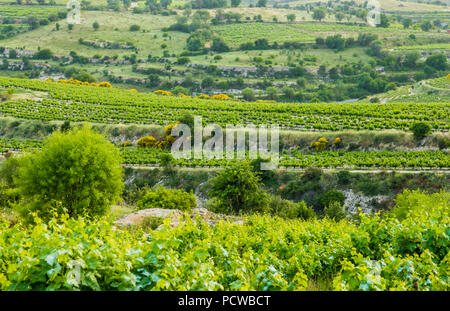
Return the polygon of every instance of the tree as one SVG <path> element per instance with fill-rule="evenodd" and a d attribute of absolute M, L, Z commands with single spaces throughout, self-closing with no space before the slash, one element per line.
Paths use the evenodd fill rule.
<path fill-rule="evenodd" d="M 446 70 L 447 66 L 447 60 L 446 56 L 442 53 L 438 54 L 434 54 L 428 57 L 425 62 L 426 64 L 427 65 L 437 70 Z"/>
<path fill-rule="evenodd" d="M 36 59 L 40 59 L 44 60 L 51 59 L 53 56 L 53 52 L 49 49 L 42 49 L 35 53 L 34 58 Z"/>
<path fill-rule="evenodd" d="M 172 0 L 160 0 L 160 2 L 161 6 L 165 9 L 169 8 L 168 7 L 172 2 Z"/>
<path fill-rule="evenodd" d="M 133 1 L 129 0 L 122 0 L 122 1 L 124 8 L 128 9 L 131 5 L 131 2 Z"/>
<path fill-rule="evenodd" d="M 93 132 L 88 125 L 68 132 L 54 132 L 44 144 L 41 150 L 25 155 L 18 174 L 17 183 L 21 194 L 27 203 L 21 211 L 22 215 L 29 219 L 32 212 L 37 212 L 39 216 L 48 220 L 52 215 L 51 207 L 58 212 L 66 211 L 69 216 L 73 217 L 82 215 L 90 217 L 105 215 L 109 209 L 111 205 L 119 201 L 123 186 L 121 162 L 119 151 L 103 135 Z"/>
<path fill-rule="evenodd" d="M 259 187 L 260 179 L 252 169 L 248 162 L 240 162 L 221 171 L 210 180 L 210 188 L 208 195 L 214 199 L 216 203 L 214 208 L 217 212 L 232 214 L 237 214 L 257 212 L 264 212 L 268 210 L 268 196 Z"/>
<path fill-rule="evenodd" d="M 140 30 L 140 26 L 135 24 L 134 24 L 130 26 L 129 30 L 133 32 L 135 31 L 139 31 Z"/>
<path fill-rule="evenodd" d="M 425 21 L 427 22 L 422 23 L 420 27 L 421 27 L 422 30 L 427 32 L 432 29 L 433 26 L 432 25 L 430 21 Z"/>
<path fill-rule="evenodd" d="M 406 29 L 410 27 L 412 23 L 412 19 L 410 18 L 405 18 L 402 22 L 404 29 Z"/>
<path fill-rule="evenodd" d="M 341 11 L 339 11 L 335 13 L 335 17 L 338 22 L 339 20 L 339 22 L 343 20 L 345 16 Z"/>
<path fill-rule="evenodd" d="M 204 89 L 212 87 L 214 85 L 214 81 L 213 78 L 209 77 L 207 77 L 202 80 L 201 85 L 202 89 Z"/>
<path fill-rule="evenodd" d="M 389 26 L 389 20 L 386 14 L 382 13 L 381 15 L 380 13 L 380 23 L 376 25 L 378 26 L 376 27 L 388 28 Z"/>
<path fill-rule="evenodd" d="M 283 96 L 287 99 L 291 100 L 292 99 L 295 97 L 295 93 L 294 89 L 286 85 L 282 87 L 282 90 Z"/>
<path fill-rule="evenodd" d="M 242 0 L 231 0 L 231 6 L 234 7 L 238 7 L 240 5 L 241 1 Z"/>
<path fill-rule="evenodd" d="M 250 101 L 254 101 L 255 99 L 255 94 L 253 90 L 254 89 L 248 88 L 244 88 L 246 89 L 242 90 L 242 95 L 245 100 Z"/>
<path fill-rule="evenodd" d="M 29 25 L 31 30 L 38 28 L 39 26 L 39 21 L 37 17 L 35 16 L 29 16 L 25 19 L 25 23 Z"/>
<path fill-rule="evenodd" d="M 220 37 L 214 37 L 211 47 L 211 50 L 217 52 L 221 53 L 222 52 L 228 52 L 230 49 L 223 39 Z"/>
<path fill-rule="evenodd" d="M 267 0 L 258 0 L 258 3 L 257 1 L 256 7 L 266 7 L 267 5 Z"/>
<path fill-rule="evenodd" d="M 95 21 L 92 26 L 93 26 L 93 28 L 96 32 L 99 28 L 99 23 L 96 21 Z"/>
<path fill-rule="evenodd" d="M 410 129 L 413 133 L 415 139 L 419 141 L 420 140 L 421 140 L 429 134 L 431 133 L 431 127 L 428 123 L 424 122 L 415 122 L 410 128 Z"/>
<path fill-rule="evenodd" d="M 267 95 L 268 99 L 272 100 L 276 100 L 278 96 L 278 89 L 274 87 L 270 86 L 271 87 L 267 87 L 266 90 Z"/>
<path fill-rule="evenodd" d="M 160 77 L 156 74 L 150 74 L 149 77 L 149 86 L 152 87 L 156 87 L 160 85 L 161 81 Z"/>
<path fill-rule="evenodd" d="M 286 15 L 286 17 L 289 22 L 293 22 L 296 18 L 296 15 L 292 13 L 293 14 L 290 14 Z"/>
<path fill-rule="evenodd" d="M 198 51 L 204 48 L 205 46 L 205 39 L 200 32 L 195 32 L 188 37 L 186 42 L 186 46 L 189 51 Z"/>
<path fill-rule="evenodd" d="M 325 7 L 318 7 L 320 8 L 316 8 L 313 12 L 313 19 L 321 21 L 322 20 L 326 17 L 326 15 L 327 11 Z"/>
<path fill-rule="evenodd" d="M 414 52 L 413 52 L 406 54 L 404 63 L 407 68 L 415 68 L 417 62 L 420 58 L 420 53 L 416 51 Z"/>
<path fill-rule="evenodd" d="M 342 206 L 344 203 L 345 199 L 345 195 L 340 192 L 336 190 L 330 190 L 324 193 L 323 193 L 320 199 L 320 202 L 323 208 L 327 207 L 334 202 L 336 202 Z"/>

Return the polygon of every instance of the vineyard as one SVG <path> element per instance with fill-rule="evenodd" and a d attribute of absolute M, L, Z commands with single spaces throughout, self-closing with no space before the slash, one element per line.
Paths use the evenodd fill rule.
<path fill-rule="evenodd" d="M 446 103 L 414 103 L 392 104 L 362 103 L 308 103 L 304 104 L 284 103 L 262 103 L 206 100 L 195 98 L 186 98 L 170 96 L 161 96 L 145 93 L 138 93 L 116 88 L 105 88 L 81 85 L 77 86 L 63 83 L 11 78 L 0 78 L 0 85 L 6 88 L 14 87 L 47 92 L 50 98 L 46 99 L 7 101 L 0 103 L 0 115 L 28 119 L 86 121 L 104 123 L 122 123 L 155 124 L 164 125 L 178 120 L 186 111 L 202 117 L 205 123 L 215 123 L 220 125 L 253 124 L 276 124 L 284 128 L 316 129 L 325 130 L 356 129 L 408 129 L 411 122 L 421 120 L 428 121 L 434 130 L 449 130 L 450 106 Z"/>
<path fill-rule="evenodd" d="M 448 192 L 429 195 L 414 192 L 401 195 L 393 212 L 386 218 L 361 216 L 360 225 L 345 221 L 337 222 L 328 219 L 306 221 L 294 220 L 290 221 L 264 216 L 253 216 L 246 219 L 243 225 L 221 222 L 212 228 L 202 221 L 196 225 L 191 219 L 172 229 L 167 222 L 162 230 L 154 230 L 147 234 L 131 234 L 125 230 L 118 230 L 106 221 L 93 221 L 64 217 L 59 222 L 55 219 L 48 224 L 40 222 L 34 227 L 11 226 L 0 221 L 0 290 L 310 290 L 316 279 L 328 279 L 327 290 L 449 290 L 449 217 Z"/>
<path fill-rule="evenodd" d="M 223 297 L 255 298 L 255 291 L 322 291 L 312 303 L 327 301 L 325 291 L 450 291 L 450 29 L 450 11 L 443 0 L 320 1 L 276 0 L 80 0 L 0 0 L 0 295 L 9 291 L 113 291 L 118 298 L 118 291 L 234 291 L 230 294 L 213 293 Z M 160 301 L 170 309 L 215 309 L 213 304 L 187 303 L 191 293 L 175 292 Z M 284 310 L 275 299 L 264 310 Z M 290 295 L 304 305 L 306 294 Z M 153 305 L 158 296 L 143 297 Z M 328 300 L 336 308 L 337 295 Z"/>
<path fill-rule="evenodd" d="M 283 151 L 279 160 L 279 166 L 298 168 L 318 167 L 323 168 L 407 168 L 448 168 L 450 165 L 450 154 L 445 151 L 364 151 L 326 151 L 306 153 L 307 154 L 297 151 Z M 123 164 L 148 165 L 158 165 L 163 154 L 169 154 L 169 151 L 160 149 L 152 148 L 121 147 L 120 152 Z M 192 154 L 190 159 L 175 159 L 174 164 L 178 166 L 195 167 L 225 167 L 236 161 L 236 154 L 232 160 L 225 159 L 225 154 L 221 154 L 222 158 L 206 159 L 193 159 Z M 29 150 L 41 147 L 43 141 L 35 140 L 26 140 L 8 139 L 2 138 L 0 141 L 0 150 L 3 152 L 12 151 Z M 246 159 L 251 160 L 247 152 Z"/>
<path fill-rule="evenodd" d="M 323 36 L 327 34 L 334 34 L 338 33 L 347 36 L 353 36 L 362 33 L 376 33 L 383 37 L 392 37 L 403 36 L 419 32 L 418 30 L 397 28 L 387 30 L 383 28 L 379 28 L 366 26 L 360 26 L 336 24 L 301 23 L 297 24 L 243 23 L 235 24 L 215 26 L 212 29 L 223 37 L 226 42 L 235 47 L 243 43 L 254 41 L 263 38 L 267 39 L 270 43 L 277 42 L 279 43 L 295 41 L 300 42 L 314 42 L 317 36 Z"/>

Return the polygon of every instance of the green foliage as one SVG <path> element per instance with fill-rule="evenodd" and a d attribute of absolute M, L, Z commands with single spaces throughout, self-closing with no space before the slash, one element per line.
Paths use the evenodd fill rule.
<path fill-rule="evenodd" d="M 130 31 L 135 32 L 133 31 L 138 31 L 140 30 L 140 26 L 138 25 L 131 25 L 129 29 Z"/>
<path fill-rule="evenodd" d="M 345 218 L 347 214 L 343 208 L 342 204 L 338 201 L 332 201 L 328 204 L 330 205 L 325 206 L 324 211 L 325 215 L 331 219 L 336 220 L 334 221 L 339 221 Z"/>
<path fill-rule="evenodd" d="M 182 190 L 174 189 L 168 189 L 160 187 L 153 190 L 147 192 L 141 200 L 137 202 L 137 207 L 140 209 L 154 208 L 173 209 L 177 209 L 183 211 L 189 211 L 197 207 L 196 199 L 193 193 L 189 193 Z"/>
<path fill-rule="evenodd" d="M 210 185 L 209 196 L 217 201 L 216 211 L 228 214 L 243 214 L 268 211 L 268 196 L 259 188 L 260 178 L 252 169 L 251 165 L 247 162 L 239 162 L 229 167 L 222 170 L 209 181 Z"/>
<path fill-rule="evenodd" d="M 29 119 L 52 120 L 88 121 L 96 123 L 149 123 L 161 125 L 176 121 L 187 110 L 196 115 L 202 116 L 206 123 L 215 123 L 220 125 L 235 124 L 236 114 L 240 116 L 239 123 L 256 125 L 274 123 L 291 128 L 304 127 L 308 129 L 333 130 L 346 129 L 368 130 L 381 129 L 408 129 L 412 122 L 428 119 L 434 130 L 446 130 L 450 128 L 448 120 L 448 106 L 445 102 L 413 103 L 347 103 L 330 103 L 326 105 L 319 103 L 306 103 L 301 105 L 293 103 L 248 103 L 212 100 L 206 100 L 195 98 L 184 99 L 172 96 L 160 96 L 152 94 L 131 92 L 117 88 L 103 88 L 90 86 L 1 77 L 0 85 L 6 87 L 14 87 L 46 92 L 52 97 L 38 101 L 26 100 L 8 102 L 3 108 L 2 113 L 6 116 Z M 68 107 L 67 100 L 74 100 Z M 37 113 L 30 114 L 26 111 L 37 111 Z M 125 108 L 127 113 L 122 113 Z M 220 112 L 220 118 L 216 117 Z M 88 108 L 89 114 L 85 113 Z"/>
<path fill-rule="evenodd" d="M 431 133 L 431 126 L 426 122 L 415 122 L 410 128 L 410 129 L 413 133 L 414 137 L 416 140 L 420 140 L 427 136 L 427 135 Z"/>
<path fill-rule="evenodd" d="M 299 218 L 305 220 L 310 220 L 316 218 L 316 214 L 312 208 L 307 206 L 305 202 L 303 201 L 296 203 L 290 200 L 285 200 L 278 196 L 272 196 L 270 200 L 269 206 L 272 214 L 273 214 L 286 219 L 295 219 Z"/>
<path fill-rule="evenodd" d="M 47 60 L 52 58 L 53 56 L 53 52 L 49 49 L 42 49 L 37 52 L 36 53 L 34 56 L 35 59 Z"/>
<path fill-rule="evenodd" d="M 244 88 L 246 89 L 242 90 L 242 95 L 245 100 L 250 101 L 254 101 L 256 99 L 255 94 L 253 90 L 254 89 L 248 88 Z"/>
<path fill-rule="evenodd" d="M 44 143 L 41 150 L 36 150 L 28 154 L 23 158 L 16 181 L 22 195 L 28 203 L 22 208 L 21 213 L 26 219 L 31 220 L 30 212 L 34 211 L 41 215 L 48 215 L 48 211 L 44 210 L 49 206 L 57 206 L 67 210 L 70 216 L 84 215 L 89 216 L 97 216 L 106 214 L 111 205 L 119 201 L 121 192 L 123 187 L 121 163 L 119 152 L 105 137 L 92 131 L 87 125 L 65 133 L 55 132 Z"/>
<path fill-rule="evenodd" d="M 332 190 L 325 192 L 322 196 L 320 200 L 321 205 L 324 207 L 324 208 L 329 206 L 333 203 L 336 202 L 341 206 L 344 204 L 345 198 L 344 194 L 336 190 Z"/>
<path fill-rule="evenodd" d="M 38 220 L 36 226 L 26 227 L 0 222 L 0 290 L 305 290 L 312 281 L 319 279 L 333 279 L 333 290 L 448 290 L 450 285 L 449 278 L 450 256 L 449 233 L 449 193 L 426 195 L 416 192 L 404 193 L 404 204 L 408 205 L 411 212 L 404 220 L 388 217 L 361 215 L 361 223 L 353 224 L 346 221 L 336 222 L 328 220 L 285 220 L 269 216 L 250 216 L 240 225 L 221 222 L 212 227 L 201 221 L 195 223 L 190 219 L 171 229 L 167 221 L 161 230 L 151 232 L 151 237 L 140 233 L 130 234 L 127 230 L 113 229 L 113 225 L 103 220 L 96 221 L 71 218 L 66 215 L 45 224 Z"/>

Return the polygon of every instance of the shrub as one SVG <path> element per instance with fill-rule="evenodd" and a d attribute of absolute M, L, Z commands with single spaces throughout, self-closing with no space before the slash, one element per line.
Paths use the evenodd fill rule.
<path fill-rule="evenodd" d="M 155 147 L 158 142 L 158 140 L 152 136 L 147 136 L 140 138 L 137 142 L 137 146 L 141 148 L 150 148 Z"/>
<path fill-rule="evenodd" d="M 254 101 L 255 99 L 255 94 L 253 90 L 254 89 L 248 88 L 244 88 L 246 89 L 242 90 L 242 95 L 245 100 L 250 101 Z"/>
<path fill-rule="evenodd" d="M 351 176 L 350 172 L 346 170 L 342 170 L 337 173 L 338 183 L 338 184 L 343 185 L 348 185 L 351 181 Z"/>
<path fill-rule="evenodd" d="M 17 182 L 20 192 L 28 203 L 20 211 L 27 221 L 31 220 L 31 212 L 35 212 L 46 220 L 51 216 L 50 206 L 60 212 L 65 209 L 69 216 L 85 215 L 89 217 L 97 216 L 106 214 L 111 205 L 119 201 L 123 186 L 120 152 L 103 136 L 92 131 L 88 125 L 65 133 L 56 131 L 44 142 L 42 150 L 34 151 L 23 158 L 23 163 L 20 167 Z"/>
<path fill-rule="evenodd" d="M 42 49 L 35 53 L 34 58 L 37 59 L 44 60 L 51 59 L 53 56 L 53 52 L 49 49 Z"/>
<path fill-rule="evenodd" d="M 438 141 L 438 146 L 440 150 L 446 149 L 450 147 L 450 140 L 446 139 L 447 138 L 443 138 Z"/>
<path fill-rule="evenodd" d="M 283 199 L 279 196 L 271 196 L 269 205 L 271 213 L 280 217 L 287 219 L 295 219 L 300 218 L 304 220 L 312 219 L 316 217 L 314 210 L 310 207 L 308 207 L 304 201 L 298 203 L 288 200 Z"/>
<path fill-rule="evenodd" d="M 138 209 L 158 208 L 167 209 L 177 209 L 183 211 L 189 211 L 197 207 L 196 198 L 192 192 L 189 193 L 182 190 L 174 189 L 158 188 L 154 190 L 147 192 L 141 200 L 137 202 Z"/>
<path fill-rule="evenodd" d="M 129 29 L 131 31 L 139 31 L 140 30 L 140 26 L 138 25 L 131 25 Z"/>
<path fill-rule="evenodd" d="M 346 217 L 346 213 L 342 205 L 337 201 L 332 201 L 329 205 L 324 208 L 324 212 L 327 217 L 336 221 L 338 221 L 343 219 Z"/>
<path fill-rule="evenodd" d="M 210 183 L 209 196 L 217 200 L 216 211 L 229 214 L 238 214 L 260 212 L 267 212 L 269 207 L 268 204 L 268 195 L 259 188 L 260 179 L 252 169 L 249 163 L 245 162 L 233 164 L 232 166 L 220 171 L 217 175 L 210 179 Z"/>
<path fill-rule="evenodd" d="M 183 65 L 189 63 L 191 61 L 189 57 L 185 56 L 182 56 L 177 59 L 177 63 L 180 65 Z"/>
<path fill-rule="evenodd" d="M 334 202 L 338 202 L 341 205 L 343 205 L 345 200 L 345 195 L 340 192 L 336 190 L 332 190 L 325 192 L 321 197 L 320 202 L 322 206 L 322 207 L 326 207 L 330 205 L 330 204 Z"/>
<path fill-rule="evenodd" d="M 410 128 L 410 129 L 413 133 L 414 137 L 416 140 L 420 140 L 427 136 L 427 135 L 431 133 L 431 127 L 428 123 L 424 122 L 415 122 Z"/>
<path fill-rule="evenodd" d="M 328 142 L 326 138 L 322 137 L 315 142 L 312 142 L 309 146 L 316 149 L 316 151 L 322 151 L 326 149 Z"/>

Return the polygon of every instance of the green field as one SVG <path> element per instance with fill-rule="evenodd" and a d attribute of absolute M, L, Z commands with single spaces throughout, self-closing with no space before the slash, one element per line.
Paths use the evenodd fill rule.
<path fill-rule="evenodd" d="M 32 32 L 30 32 L 8 39 L 2 41 L 0 45 L 10 47 L 19 47 L 30 50 L 36 50 L 40 47 L 51 46 L 51 49 L 57 54 L 68 55 L 70 51 L 75 51 L 81 55 L 88 56 L 92 56 L 99 54 L 111 56 L 118 55 L 131 55 L 131 51 L 119 49 L 114 50 L 110 49 L 100 49 L 79 44 L 78 40 L 81 38 L 85 40 L 100 40 L 117 43 L 126 43 L 131 42 L 137 47 L 139 57 L 145 58 L 150 54 L 156 56 L 162 56 L 161 44 L 167 44 L 168 50 L 174 53 L 180 53 L 183 49 L 187 35 L 175 32 L 170 34 L 169 38 L 163 38 L 161 29 L 174 23 L 175 19 L 171 17 L 164 17 L 156 15 L 139 15 L 138 19 L 135 14 L 124 12 L 117 13 L 111 12 L 82 11 L 81 16 L 81 25 L 75 25 L 73 30 L 69 31 L 65 20 L 58 22 L 61 26 L 60 30 L 56 32 L 54 23 L 47 26 L 43 26 Z M 133 24 L 138 24 L 142 29 L 137 32 L 130 32 L 129 27 Z M 92 26 L 93 22 L 98 22 L 100 26 L 100 30 L 94 31 Z"/>

